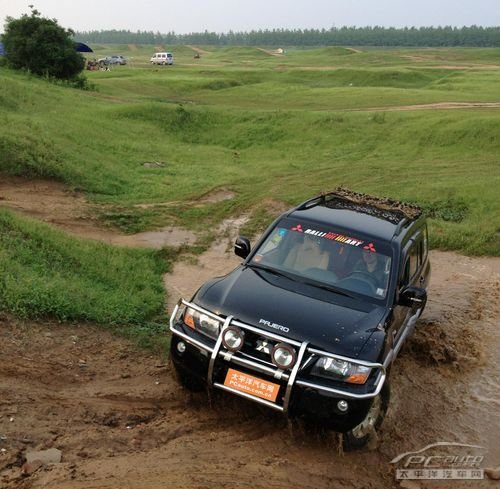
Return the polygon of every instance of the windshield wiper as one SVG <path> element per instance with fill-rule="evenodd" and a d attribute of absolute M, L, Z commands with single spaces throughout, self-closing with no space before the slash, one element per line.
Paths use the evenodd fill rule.
<path fill-rule="evenodd" d="M 310 281 L 305 279 L 301 276 L 296 274 L 291 273 L 287 273 L 278 269 L 264 265 L 260 264 L 255 264 L 246 264 L 251 268 L 260 269 L 268 272 L 278 276 L 283 276 L 291 280 L 307 285 L 338 294 L 355 300 L 354 296 L 338 288 L 317 282 Z"/>
<path fill-rule="evenodd" d="M 336 286 L 331 286 L 324 284 L 307 281 L 302 281 L 302 283 L 325 290 L 354 299 L 355 299 L 355 297 L 341 289 L 334 287 Z"/>
<path fill-rule="evenodd" d="M 307 285 L 324 290 L 348 297 L 355 300 L 354 296 L 346 292 L 342 289 L 338 288 L 333 285 L 329 285 L 319 282 L 308 280 L 301 276 L 294 275 L 294 280 L 303 284 Z"/>
<path fill-rule="evenodd" d="M 251 263 L 247 264 L 248 267 L 262 270 L 266 271 L 275 275 L 282 276 L 292 280 L 296 280 L 296 275 L 287 273 L 275 268 L 260 264 Z"/>

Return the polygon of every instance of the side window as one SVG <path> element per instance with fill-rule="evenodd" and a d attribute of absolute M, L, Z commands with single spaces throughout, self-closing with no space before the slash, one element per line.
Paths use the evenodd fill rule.
<path fill-rule="evenodd" d="M 418 270 L 422 267 L 427 257 L 428 251 L 428 246 L 427 227 L 424 227 L 419 235 L 416 236 L 415 241 L 415 245 L 417 248 L 417 256 L 418 260 L 417 269 Z"/>
<path fill-rule="evenodd" d="M 415 275 L 422 265 L 427 253 L 427 240 L 426 229 L 425 232 L 417 235 L 413 238 L 413 242 L 409 250 L 407 259 L 406 260 L 401 279 L 401 285 L 407 285 Z"/>
<path fill-rule="evenodd" d="M 422 248 L 422 262 L 424 261 L 427 256 L 428 252 L 428 234 L 427 227 L 426 225 L 423 231 Z"/>
<path fill-rule="evenodd" d="M 414 243 L 410 249 L 409 262 L 409 279 L 410 279 L 414 276 L 418 269 L 419 265 L 419 243 Z"/>
<path fill-rule="evenodd" d="M 400 286 L 403 286 L 408 283 L 409 279 L 409 258 L 407 258 L 403 268 L 402 273 L 400 279 Z"/>

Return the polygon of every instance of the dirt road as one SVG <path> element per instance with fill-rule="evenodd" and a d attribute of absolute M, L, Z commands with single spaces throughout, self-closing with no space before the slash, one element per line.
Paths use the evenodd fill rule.
<path fill-rule="evenodd" d="M 392 370 L 392 403 L 378 440 L 366 451 L 341 454 L 336 437 L 302 427 L 249 402 L 217 393 L 192 395 L 180 388 L 173 380 L 165 358 L 141 351 L 125 340 L 95 326 L 24 322 L 0 314 L 0 488 L 98 489 L 117 488 L 285 488 L 292 487 L 380 489 L 398 487 L 390 461 L 398 455 L 442 440 L 480 445 L 486 448 L 484 467 L 500 465 L 500 370 L 498 363 L 500 348 L 500 258 L 469 258 L 452 253 L 432 252 L 433 279 L 429 305 L 413 339 L 406 345 Z M 189 261 L 179 262 L 165 279 L 168 289 L 188 297 L 206 277 L 227 272 L 238 262 L 227 250 L 231 237 L 215 245 L 195 264 Z M 62 450 L 62 463 L 43 466 L 28 477 L 20 473 L 25 452 L 53 447 Z M 420 488 L 497 488 L 495 481 L 418 483 Z M 234 236 L 241 220 L 225 223 Z"/>

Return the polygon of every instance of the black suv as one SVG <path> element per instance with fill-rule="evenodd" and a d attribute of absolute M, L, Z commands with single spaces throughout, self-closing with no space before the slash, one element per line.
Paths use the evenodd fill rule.
<path fill-rule="evenodd" d="M 203 285 L 189 301 L 180 299 L 169 321 L 172 333 L 171 356 L 179 381 L 188 389 L 198 390 L 207 385 L 230 392 L 290 415 L 310 418 L 333 430 L 344 433 L 344 447 L 351 448 L 362 447 L 382 422 L 389 401 L 389 374 L 391 365 L 405 341 L 412 333 L 426 303 L 430 273 L 426 219 L 418 207 L 389 199 L 381 199 L 341 189 L 318 196 L 281 215 L 266 231 L 252 251 L 248 239 L 241 237 L 235 242 L 235 253 L 245 261 L 226 276 L 212 279 Z"/>

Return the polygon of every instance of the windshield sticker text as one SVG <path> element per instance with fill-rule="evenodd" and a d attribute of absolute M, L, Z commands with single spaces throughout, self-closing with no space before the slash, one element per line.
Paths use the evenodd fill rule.
<path fill-rule="evenodd" d="M 337 233 L 331 232 L 323 232 L 311 229 L 307 229 L 303 233 L 316 236 L 324 239 L 336 241 L 344 244 L 348 244 L 352 246 L 359 246 L 364 243 L 364 241 L 354 238 Z"/>

